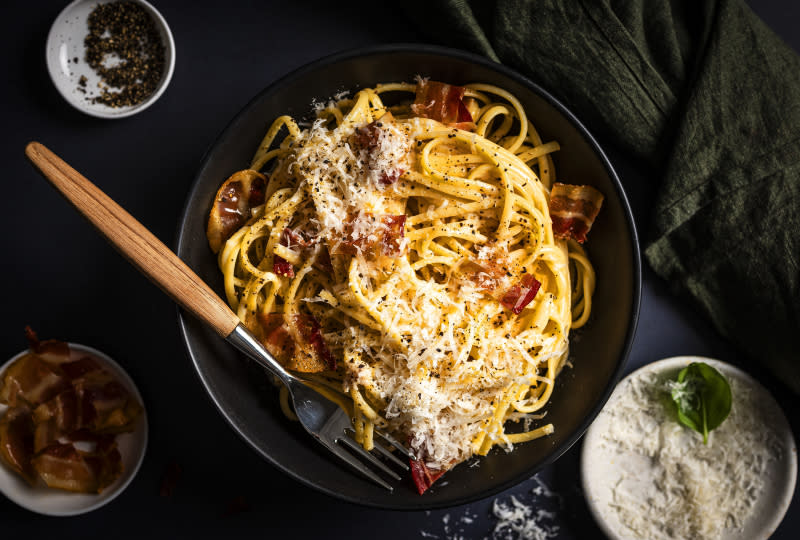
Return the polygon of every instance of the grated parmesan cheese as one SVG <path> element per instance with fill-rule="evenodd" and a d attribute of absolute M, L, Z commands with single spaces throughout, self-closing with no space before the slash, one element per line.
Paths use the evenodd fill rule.
<path fill-rule="evenodd" d="M 602 414 L 608 415 L 610 429 L 602 436 L 601 446 L 612 451 L 625 466 L 614 470 L 620 471 L 619 477 L 610 480 L 613 484 L 610 510 L 633 537 L 650 539 L 673 538 L 713 539 L 723 537 L 726 531 L 741 530 L 769 479 L 767 475 L 770 460 L 779 459 L 784 450 L 751 385 L 734 374 L 726 373 L 734 399 L 730 416 L 709 435 L 708 445 L 703 444 L 702 435 L 681 425 L 670 415 L 668 387 L 663 375 L 642 371 L 622 383 Z"/>
<path fill-rule="evenodd" d="M 561 495 L 553 491 L 537 475 L 532 478 L 536 485 L 527 493 L 494 499 L 487 511 L 498 520 L 490 530 L 478 531 L 474 526 L 478 521 L 478 514 L 474 513 L 470 507 L 465 507 L 459 515 L 446 514 L 441 517 L 442 529 L 440 533 L 423 530 L 419 531 L 422 538 L 439 538 L 447 540 L 463 540 L 480 538 L 484 540 L 547 540 L 559 537 L 560 528 L 557 524 L 559 514 L 563 508 L 563 501 Z"/>

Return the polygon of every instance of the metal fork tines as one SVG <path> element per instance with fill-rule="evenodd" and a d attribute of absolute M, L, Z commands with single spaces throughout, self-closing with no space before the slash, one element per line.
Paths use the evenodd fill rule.
<path fill-rule="evenodd" d="M 316 394 L 313 406 L 308 406 L 306 401 L 299 398 L 303 391 L 295 392 L 295 407 L 298 417 L 306 428 L 320 442 L 338 457 L 360 473 L 377 484 L 391 491 L 393 487 L 372 470 L 367 463 L 395 480 L 400 480 L 401 476 L 375 455 L 365 449 L 354 440 L 351 420 L 343 410 L 335 404 L 323 398 L 326 403 L 322 402 Z M 379 443 L 375 442 L 373 451 L 405 471 L 409 469 L 408 465 Z M 375 433 L 407 458 L 414 459 L 408 450 L 391 436 L 376 429 Z M 317 429 L 310 429 L 311 425 L 321 426 Z"/>
<path fill-rule="evenodd" d="M 350 419 L 342 409 L 282 366 L 244 326 L 240 324 L 226 337 L 227 341 L 246 354 L 281 380 L 287 387 L 290 393 L 296 416 L 305 429 L 334 454 L 369 479 L 390 491 L 394 489 L 363 462 L 367 462 L 397 481 L 401 477 L 374 455 L 366 451 L 347 434 L 352 427 Z M 375 430 L 376 434 L 397 450 L 408 459 L 415 459 L 411 453 L 399 442 L 388 434 Z M 375 451 L 397 465 L 408 471 L 409 467 L 380 444 L 375 444 Z"/>

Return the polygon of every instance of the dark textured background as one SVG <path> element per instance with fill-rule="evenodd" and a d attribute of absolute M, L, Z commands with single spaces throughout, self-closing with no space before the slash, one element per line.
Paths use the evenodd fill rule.
<path fill-rule="evenodd" d="M 261 460 L 226 424 L 204 392 L 180 341 L 174 305 L 105 243 L 24 160 L 23 145 L 33 138 L 47 144 L 128 210 L 168 245 L 173 245 L 178 218 L 201 156 L 230 118 L 262 88 L 290 70 L 330 53 L 370 44 L 423 41 L 421 35 L 387 3 L 279 2 L 263 1 L 154 2 L 172 28 L 177 47 L 177 61 L 172 83 L 160 100 L 147 111 L 127 119 L 108 121 L 87 117 L 68 106 L 52 86 L 45 69 L 44 44 L 50 25 L 66 1 L 3 3 L 4 32 L 0 34 L 5 68 L 1 83 L 3 140 L 0 152 L 6 195 L 0 225 L 6 239 L 0 271 L 4 285 L 0 331 L 0 358 L 7 358 L 26 347 L 21 329 L 30 323 L 43 338 L 54 337 L 90 345 L 107 352 L 126 368 L 142 392 L 150 419 L 150 442 L 144 464 L 129 488 L 110 504 L 90 514 L 71 518 L 41 518 L 0 497 L 0 531 L 7 536 L 78 538 L 111 537 L 360 538 L 409 539 L 423 536 L 481 538 L 490 535 L 496 520 L 490 515 L 491 499 L 447 510 L 428 512 L 394 512 L 365 509 L 335 500 L 298 484 Z M 740 364 L 742 360 L 694 311 L 669 296 L 665 286 L 645 267 L 641 316 L 627 371 L 664 357 L 694 353 Z M 595 538 L 602 536 L 590 517 L 579 487 L 579 442 L 561 460 L 538 475 L 560 498 L 533 496 L 537 481 L 529 480 L 497 497 L 506 502 L 511 494 L 555 512 L 562 538 Z M 607 148 L 629 195 L 640 231 L 647 226 L 655 189 L 652 172 L 611 148 Z M 752 1 L 755 11 L 796 50 L 800 50 L 800 4 L 791 0 Z M 798 433 L 800 399 L 775 380 L 751 366 L 743 366 L 772 391 Z M 774 538 L 800 538 L 800 510 L 796 497 Z M 171 497 L 159 496 L 162 474 L 173 461 L 183 469 Z"/>

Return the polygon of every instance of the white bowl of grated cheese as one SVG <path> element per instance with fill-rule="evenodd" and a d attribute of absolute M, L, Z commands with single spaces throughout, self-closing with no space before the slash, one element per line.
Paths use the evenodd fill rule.
<path fill-rule="evenodd" d="M 636 371 L 621 381 L 587 433 L 583 442 L 581 472 L 585 496 L 595 520 L 611 539 L 660 538 L 719 538 L 749 540 L 769 537 L 780 524 L 793 496 L 797 470 L 796 448 L 790 427 L 781 409 L 766 389 L 743 371 L 724 362 L 701 357 L 683 356 L 657 361 Z M 669 405 L 668 380 L 674 380 L 678 372 L 692 362 L 704 362 L 722 373 L 731 385 L 733 404 L 729 417 L 709 435 L 708 445 L 704 445 L 702 435 L 678 423 Z"/>

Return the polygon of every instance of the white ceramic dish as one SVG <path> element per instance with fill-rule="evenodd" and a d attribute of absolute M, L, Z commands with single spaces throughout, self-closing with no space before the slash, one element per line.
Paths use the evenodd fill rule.
<path fill-rule="evenodd" d="M 728 378 L 735 377 L 754 391 L 760 406 L 759 414 L 770 414 L 780 442 L 784 449 L 779 458 L 768 462 L 766 475 L 769 479 L 741 529 L 726 529 L 724 538 L 728 540 L 755 540 L 768 538 L 780 524 L 793 496 L 797 472 L 797 452 L 790 425 L 780 408 L 768 391 L 751 377 L 738 368 L 720 361 L 702 357 L 683 356 L 665 359 L 647 365 L 634 372 L 620 382 L 604 408 L 587 431 L 583 443 L 581 462 L 581 471 L 584 494 L 593 516 L 608 537 L 615 540 L 627 540 L 636 538 L 632 531 L 622 524 L 617 513 L 611 509 L 614 486 L 624 480 L 639 485 L 652 483 L 647 472 L 654 470 L 645 462 L 649 459 L 631 452 L 621 453 L 603 443 L 603 437 L 610 429 L 611 413 L 622 392 L 626 391 L 626 383 L 629 379 L 650 373 L 671 377 L 692 362 L 705 362 L 718 370 Z"/>
<path fill-rule="evenodd" d="M 174 70 L 175 60 L 175 46 L 172 34 L 165 20 L 153 6 L 144 0 L 131 0 L 143 6 L 151 15 L 160 33 L 165 50 L 165 64 L 163 76 L 156 90 L 147 98 L 136 105 L 116 108 L 100 103 L 93 103 L 88 99 L 97 89 L 100 78 L 85 61 L 84 39 L 88 33 L 87 17 L 98 4 L 110 3 L 110 0 L 76 0 L 67 5 L 56 18 L 49 32 L 46 47 L 46 61 L 49 74 L 55 86 L 68 103 L 82 112 L 97 117 L 110 119 L 127 117 L 145 110 L 159 98 L 168 86 Z M 79 81 L 82 76 L 86 77 L 85 93 L 80 91 Z"/>
<path fill-rule="evenodd" d="M 116 438 L 122 459 L 123 473 L 118 479 L 99 494 L 87 494 L 73 493 L 45 487 L 32 487 L 22 478 L 0 463 L 0 489 L 10 500 L 27 509 L 41 514 L 53 516 L 69 516 L 81 514 L 94 510 L 108 503 L 118 496 L 129 484 L 138 472 L 145 454 L 148 437 L 148 422 L 143 400 L 138 390 L 129 375 L 113 360 L 105 354 L 93 348 L 69 342 L 72 358 L 76 359 L 88 355 L 100 361 L 106 368 L 110 370 L 143 407 L 133 432 L 121 434 Z M 0 368 L 0 374 L 15 360 L 29 351 L 25 350 L 14 356 Z M 7 406 L 0 404 L 0 416 L 5 414 Z"/>

